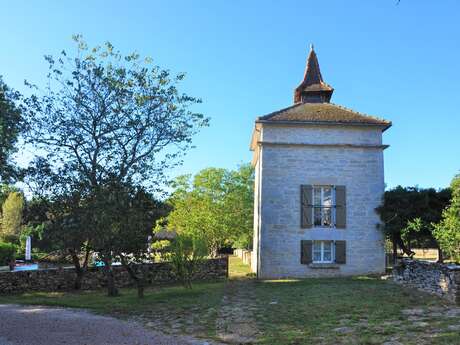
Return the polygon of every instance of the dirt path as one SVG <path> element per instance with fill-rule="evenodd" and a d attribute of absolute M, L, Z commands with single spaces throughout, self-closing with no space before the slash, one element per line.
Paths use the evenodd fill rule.
<path fill-rule="evenodd" d="M 216 323 L 217 336 L 224 342 L 232 344 L 249 344 L 255 342 L 256 338 L 259 333 L 255 322 L 255 314 L 256 309 L 255 300 L 255 290 L 253 286 L 254 280 L 229 280 L 225 287 L 225 291 Z"/>
<path fill-rule="evenodd" d="M 109 317 L 96 315 L 83 311 L 68 309 L 39 307 L 35 306 L 0 305 L 0 345 L 180 345 L 203 345 L 212 343 L 202 340 L 197 340 L 189 337 L 169 336 L 149 331 L 138 324 L 123 321 Z"/>

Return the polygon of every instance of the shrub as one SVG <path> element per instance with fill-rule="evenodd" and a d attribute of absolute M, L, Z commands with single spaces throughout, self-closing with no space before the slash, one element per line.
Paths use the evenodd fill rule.
<path fill-rule="evenodd" d="M 440 223 L 435 225 L 434 232 L 434 236 L 438 242 L 443 252 L 453 260 L 460 263 L 460 175 L 457 175 L 452 181 L 451 185 L 452 193 L 452 198 L 450 206 L 443 211 L 442 215 L 442 219 Z"/>
<path fill-rule="evenodd" d="M 174 273 L 183 286 L 187 288 L 192 288 L 191 282 L 195 273 L 199 265 L 208 254 L 206 243 L 203 239 L 183 234 L 179 234 L 172 242 L 170 249 L 169 258 L 172 264 Z"/>
<path fill-rule="evenodd" d="M 10 243 L 6 243 L 0 242 L 0 266 L 3 266 L 8 265 L 14 260 L 15 260 L 17 248 L 16 245 Z"/>

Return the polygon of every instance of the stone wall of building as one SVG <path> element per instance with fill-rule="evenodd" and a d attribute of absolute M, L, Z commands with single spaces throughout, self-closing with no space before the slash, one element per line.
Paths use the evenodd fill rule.
<path fill-rule="evenodd" d="M 260 248 L 258 277 L 263 278 L 304 277 L 350 275 L 385 272 L 384 241 L 383 234 L 376 226 L 381 222 L 375 210 L 381 203 L 384 187 L 383 148 L 379 146 L 381 142 L 381 130 L 377 128 L 333 126 L 324 127 L 312 126 L 264 126 L 262 130 L 263 137 L 259 159 L 262 163 L 259 193 L 261 197 L 259 247 L 254 247 L 256 254 Z M 301 210 L 300 189 L 301 185 L 342 185 L 346 187 L 347 224 L 345 229 L 315 227 L 303 229 L 300 224 Z M 323 266 L 301 264 L 301 240 L 337 240 L 346 241 L 346 264 Z M 363 147 L 341 146 L 342 145 L 363 145 Z"/>
<path fill-rule="evenodd" d="M 48 269 L 29 271 L 5 272 L 0 272 L 0 294 L 8 294 L 35 291 L 69 291 L 73 289 L 75 278 L 75 270 L 72 268 L 62 268 L 60 269 Z M 201 264 L 194 277 L 195 280 L 212 280 L 223 279 L 228 276 L 228 258 L 220 258 L 206 260 Z M 148 279 L 148 284 L 171 283 L 177 280 L 173 272 L 169 263 L 154 263 L 142 265 L 142 269 L 147 271 Z M 82 289 L 87 290 L 98 289 L 106 287 L 106 280 L 102 269 L 91 267 L 85 275 L 82 282 Z M 121 266 L 114 266 L 116 285 L 119 287 L 126 287 L 133 286 L 133 283 L 125 269 Z"/>
<path fill-rule="evenodd" d="M 382 145 L 382 137 L 381 130 L 370 127 L 360 126 L 353 127 L 337 126 L 323 126 L 319 125 L 309 126 L 270 125 L 263 127 L 262 141 L 267 142 L 287 143 L 306 144 L 341 144 L 364 145 Z"/>
<path fill-rule="evenodd" d="M 400 284 L 418 289 L 429 293 L 434 294 L 456 303 L 460 304 L 460 265 L 448 265 L 431 262 L 405 259 L 393 268 L 393 277 L 394 281 Z"/>

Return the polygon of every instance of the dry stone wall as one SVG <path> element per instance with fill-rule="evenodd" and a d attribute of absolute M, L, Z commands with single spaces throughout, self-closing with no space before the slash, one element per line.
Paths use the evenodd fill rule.
<path fill-rule="evenodd" d="M 406 286 L 413 287 L 426 292 L 437 295 L 460 305 L 460 265 L 448 265 L 431 262 L 414 260 L 402 260 L 393 270 L 393 278 L 395 282 Z"/>
<path fill-rule="evenodd" d="M 69 291 L 73 289 L 76 274 L 74 268 L 56 268 L 31 271 L 6 272 L 0 273 L 0 294 L 9 294 L 33 291 Z M 228 276 L 228 258 L 219 258 L 204 261 L 199 267 L 194 277 L 194 280 L 212 280 L 223 279 Z M 169 283 L 178 281 L 169 263 L 155 263 L 142 265 L 142 269 L 147 272 L 148 280 L 148 284 Z M 98 289 L 106 287 L 106 280 L 102 269 L 91 267 L 85 275 L 82 282 L 82 289 L 87 290 Z M 133 286 L 133 283 L 125 269 L 121 266 L 114 266 L 115 279 L 117 287 L 126 287 Z"/>

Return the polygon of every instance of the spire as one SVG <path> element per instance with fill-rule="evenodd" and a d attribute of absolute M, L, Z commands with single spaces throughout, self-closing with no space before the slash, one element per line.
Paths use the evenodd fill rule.
<path fill-rule="evenodd" d="M 299 86 L 295 89 L 294 98 L 294 103 L 329 103 L 331 97 L 334 89 L 323 81 L 318 61 L 317 56 L 314 50 L 313 44 L 311 44 L 303 80 Z"/>

